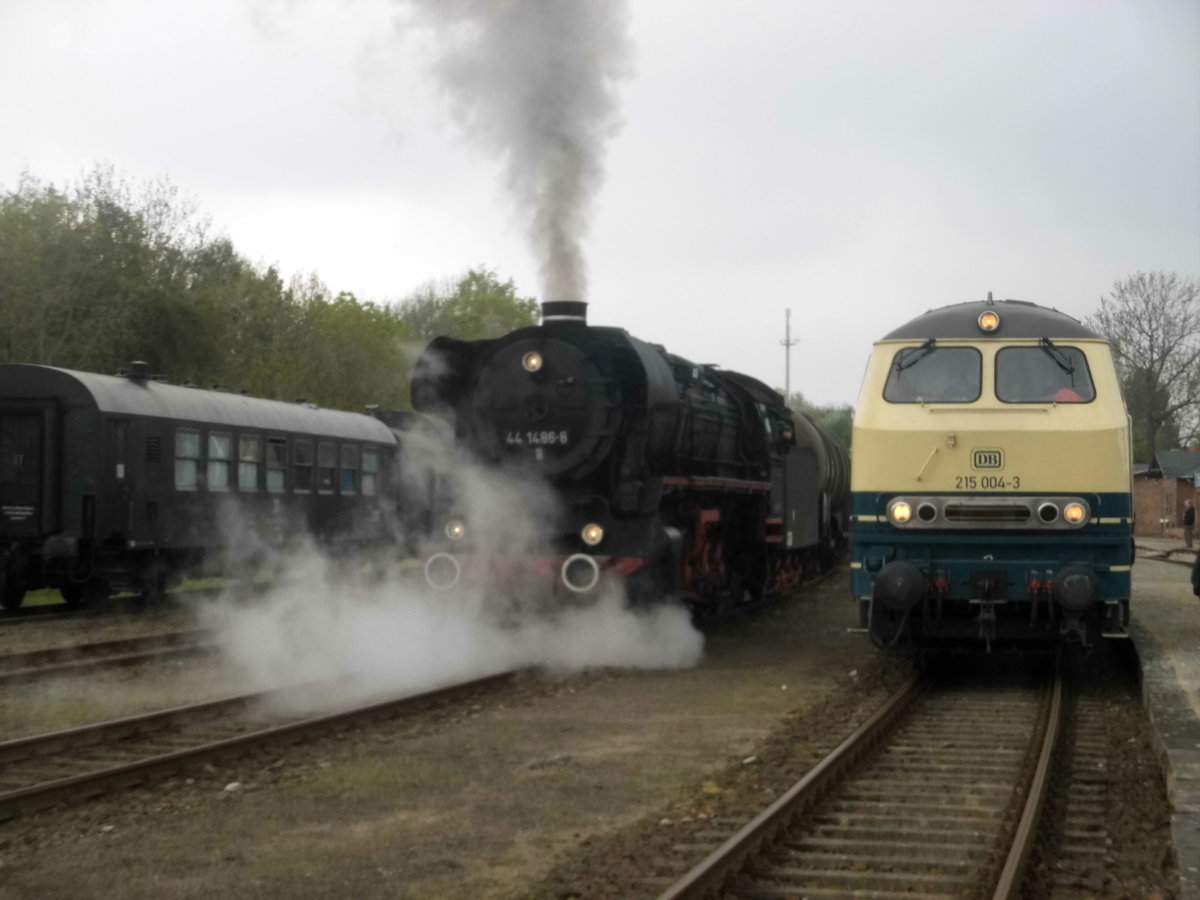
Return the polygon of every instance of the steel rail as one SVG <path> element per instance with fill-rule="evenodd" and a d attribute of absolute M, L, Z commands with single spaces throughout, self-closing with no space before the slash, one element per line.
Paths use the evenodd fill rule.
<path fill-rule="evenodd" d="M 1192 566 L 1199 550 L 1186 547 L 1179 547 L 1157 548 L 1139 545 L 1135 545 L 1135 557 L 1152 561 L 1170 563 L 1175 565 Z M 1183 559 L 1175 559 L 1175 554 L 1183 554 Z"/>
<path fill-rule="evenodd" d="M 1063 680 L 1061 672 L 1056 672 L 1050 690 L 1050 696 L 1037 764 L 1029 785 L 1021 818 L 1013 834 L 1011 846 L 993 893 L 993 900 L 1007 900 L 1018 897 L 1024 870 L 1036 839 L 1041 813 L 1049 786 L 1054 754 L 1057 748 L 1061 731 L 1063 707 Z"/>
<path fill-rule="evenodd" d="M 402 696 L 328 714 L 309 717 L 186 748 L 0 793 L 0 822 L 30 810 L 44 808 L 74 795 L 89 796 L 102 793 L 112 784 L 138 784 L 148 779 L 183 771 L 204 760 L 241 754 L 252 748 L 335 728 L 380 715 L 406 712 L 510 681 L 524 670 L 507 671 L 421 693 Z M 78 748 L 110 745 L 113 741 L 132 736 L 148 736 L 197 721 L 232 716 L 270 698 L 311 690 L 325 685 L 306 685 L 164 710 L 0 743 L 0 764 L 53 756 Z"/>
<path fill-rule="evenodd" d="M 807 810 L 818 809 L 815 800 L 841 795 L 832 789 L 866 753 L 891 736 L 926 684 L 914 678 L 856 731 L 782 796 L 660 895 L 659 900 L 686 900 L 716 895 L 749 866 L 769 881 L 773 872 L 806 873 L 814 880 L 835 874 L 831 871 L 808 870 L 802 862 L 768 863 L 763 869 L 758 858 L 770 849 Z M 1017 898 L 1025 866 L 1037 835 L 1040 815 L 1048 789 L 1051 765 L 1060 732 L 1064 704 L 1061 674 L 1056 674 L 1052 682 L 1043 689 L 1028 726 L 1032 737 L 1021 771 L 1025 773 L 1012 782 L 1012 800 L 1006 813 L 995 811 L 1001 822 L 1009 823 L 996 833 L 999 841 L 1008 847 L 994 854 L 994 865 L 980 864 L 977 873 L 995 900 Z M 850 881 L 838 890 L 860 889 L 880 892 L 879 896 L 892 896 L 892 888 L 869 883 L 868 871 L 849 867 L 845 872 Z M 945 890 L 956 891 L 963 887 L 959 876 L 930 874 L 928 889 L 936 893 Z M 887 802 L 881 797 L 865 796 L 861 788 L 854 788 L 863 799 L 848 801 L 869 807 Z M 808 894 L 812 887 L 779 887 L 780 896 Z M 933 816 L 943 808 L 937 802 L 920 807 Z M 912 739 L 900 733 L 900 744 L 911 744 Z M 974 850 L 987 856 L 993 856 L 982 846 Z M 917 725 L 918 733 L 927 733 L 926 726 Z M 1001 790 L 999 783 L 989 786 L 993 792 Z M 977 818 L 983 806 L 973 809 Z M 840 858 L 844 865 L 854 858 Z M 911 807 L 909 815 L 915 815 L 917 807 Z M 832 883 L 821 889 L 833 891 Z M 975 779 L 991 780 L 987 775 Z"/>
<path fill-rule="evenodd" d="M 153 615 L 157 612 L 184 607 L 194 600 L 204 601 L 232 591 L 253 594 L 265 592 L 271 586 L 260 583 L 254 583 L 249 585 L 222 585 L 168 590 L 161 601 L 146 602 L 133 595 L 109 597 L 97 602 L 69 605 L 64 602 L 56 602 L 35 606 L 22 606 L 15 610 L 0 609 L 0 626 L 59 619 L 103 618 L 120 615 L 128 615 L 136 618 Z"/>
<path fill-rule="evenodd" d="M 716 889 L 768 840 L 789 823 L 799 811 L 811 805 L 823 791 L 888 733 L 893 725 L 925 689 L 925 682 L 915 675 L 894 694 L 865 722 L 777 800 L 659 896 L 659 900 L 690 900 L 703 897 Z"/>
<path fill-rule="evenodd" d="M 22 624 L 50 619 L 78 617 L 83 614 L 82 610 L 69 608 L 64 604 L 49 604 L 49 605 L 25 607 L 14 610 L 0 610 L 0 626 Z"/>
<path fill-rule="evenodd" d="M 138 637 L 55 647 L 0 655 L 0 682 L 28 681 L 57 674 L 71 674 L 102 668 L 136 664 L 174 656 L 210 652 L 216 645 L 213 632 L 206 630 L 191 630 Z"/>
<path fill-rule="evenodd" d="M 0 765 L 62 753 L 77 748 L 98 746 L 134 736 L 144 736 L 213 718 L 230 717 L 250 708 L 254 703 L 269 702 L 271 698 L 283 696 L 303 688 L 284 688 L 279 690 L 247 694 L 138 714 L 0 742 Z"/>

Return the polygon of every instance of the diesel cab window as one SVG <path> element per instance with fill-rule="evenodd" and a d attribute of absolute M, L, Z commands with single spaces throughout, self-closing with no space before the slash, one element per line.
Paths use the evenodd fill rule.
<path fill-rule="evenodd" d="M 1095 399 L 1095 390 L 1084 353 L 1076 347 L 1061 346 L 1044 339 L 1039 346 L 1008 347 L 1000 350 L 996 357 L 996 395 L 1002 402 L 1017 403 L 1086 403 Z"/>
<path fill-rule="evenodd" d="M 939 347 L 931 340 L 922 345 L 902 348 L 894 355 L 884 390 L 884 399 L 893 403 L 969 403 L 978 399 L 981 392 L 981 355 L 977 349 L 969 347 Z"/>

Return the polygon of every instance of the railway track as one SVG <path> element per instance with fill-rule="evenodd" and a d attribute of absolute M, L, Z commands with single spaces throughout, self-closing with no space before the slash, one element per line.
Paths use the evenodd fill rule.
<path fill-rule="evenodd" d="M 70 608 L 61 603 L 43 606 L 23 607 L 16 610 L 0 610 L 0 626 L 19 625 L 25 623 L 77 617 L 84 614 L 82 609 Z"/>
<path fill-rule="evenodd" d="M 235 757 L 267 745 L 292 742 L 375 718 L 392 716 L 462 699 L 512 680 L 519 671 L 508 671 L 423 693 L 399 697 L 320 715 L 272 711 L 306 708 L 315 690 L 329 689 L 330 685 L 311 685 L 245 695 L 149 713 L 4 742 L 0 742 L 0 821 L 70 800 L 86 798 L 188 770 L 210 760 Z"/>
<path fill-rule="evenodd" d="M 1104 721 L 1105 700 L 1094 696 L 1077 698 L 1075 713 L 1072 717 L 1074 733 L 1072 737 L 1065 782 L 1062 786 L 1060 836 L 1057 858 L 1050 877 L 1050 891 L 1055 900 L 1090 900 L 1105 886 L 1099 873 L 1103 871 L 1104 859 L 1111 852 L 1108 825 L 1108 796 L 1113 766 L 1109 756 Z"/>
<path fill-rule="evenodd" d="M 150 606 L 137 604 L 136 598 L 118 598 L 98 603 L 72 606 L 62 603 L 57 603 L 40 606 L 24 606 L 16 610 L 0 610 L 0 627 L 57 621 L 109 619 L 114 616 L 125 615 L 141 618 L 151 616 L 162 611 L 184 606 L 199 597 L 216 595 L 217 591 L 200 590 L 187 592 L 186 597 L 171 594 L 161 603 Z"/>
<path fill-rule="evenodd" d="M 846 897 L 915 898 L 978 896 L 1015 897 L 1036 832 L 1063 706 L 1061 678 L 1034 689 L 1025 684 L 974 688 L 935 687 L 915 677 L 873 716 L 767 809 L 738 831 L 716 829 L 703 836 L 721 845 L 659 896 L 661 900 L 715 896 L 722 890 L 738 898 Z"/>
<path fill-rule="evenodd" d="M 160 601 L 149 603 L 136 595 L 124 594 L 74 606 L 59 602 L 36 606 L 23 606 L 15 610 L 0 610 L 0 627 L 26 623 L 89 618 L 102 619 L 117 615 L 149 616 L 161 611 L 186 607 L 192 604 L 219 597 L 230 592 L 260 593 L 270 589 L 270 584 L 254 583 L 249 585 L 224 584 L 215 586 L 199 586 L 169 590 Z"/>
<path fill-rule="evenodd" d="M 1136 546 L 1136 557 L 1141 558 L 1191 567 L 1196 559 L 1197 550 L 1180 547 L 1174 547 L 1163 550 Z"/>
<path fill-rule="evenodd" d="M 6 654 L 0 654 L 0 684 L 32 681 L 49 677 L 78 674 L 98 669 L 133 665 L 212 652 L 217 645 L 213 633 L 206 630 L 192 630 L 116 640 L 80 644 Z"/>

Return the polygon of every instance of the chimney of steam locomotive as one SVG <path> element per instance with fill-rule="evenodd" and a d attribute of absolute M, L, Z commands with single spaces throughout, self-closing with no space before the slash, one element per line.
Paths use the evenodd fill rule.
<path fill-rule="evenodd" d="M 588 303 L 581 301 L 574 301 L 561 300 L 557 301 L 543 301 L 542 306 L 542 326 L 587 325 L 586 311 Z"/>

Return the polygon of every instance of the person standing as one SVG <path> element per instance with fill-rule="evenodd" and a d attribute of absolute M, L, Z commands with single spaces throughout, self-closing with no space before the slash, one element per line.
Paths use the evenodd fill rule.
<path fill-rule="evenodd" d="M 1185 501 L 1185 508 L 1182 520 L 1185 545 L 1188 549 L 1192 548 L 1195 534 L 1196 512 L 1192 498 Z"/>

